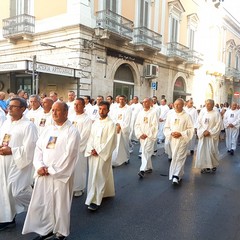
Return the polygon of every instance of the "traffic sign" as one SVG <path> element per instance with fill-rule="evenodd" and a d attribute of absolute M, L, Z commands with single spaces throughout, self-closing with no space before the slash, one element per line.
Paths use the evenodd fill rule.
<path fill-rule="evenodd" d="M 154 90 L 158 89 L 157 88 L 157 86 L 156 82 L 152 82 L 151 84 L 151 88 Z"/>

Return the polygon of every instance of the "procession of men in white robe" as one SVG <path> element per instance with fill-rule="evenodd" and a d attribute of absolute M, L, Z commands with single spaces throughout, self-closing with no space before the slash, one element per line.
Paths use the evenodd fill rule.
<path fill-rule="evenodd" d="M 218 147 L 220 128 L 222 121 L 218 111 L 205 108 L 196 117 L 196 109 L 192 107 L 179 112 L 165 108 L 164 122 L 163 127 L 159 127 L 160 110 L 154 110 L 153 106 L 147 110 L 142 109 L 142 105 L 129 107 L 126 103 L 120 105 L 115 103 L 115 107 L 108 113 L 110 117 L 100 120 L 98 104 L 94 108 L 89 102 L 85 107 L 85 113 L 79 115 L 71 113 L 65 125 L 61 127 L 54 125 L 50 110 L 46 113 L 42 107 L 29 111 L 26 115 L 34 124 L 28 121 L 24 117 L 16 123 L 9 120 L 4 122 L 0 132 L 0 143 L 6 141 L 6 136 L 11 135 L 11 144 L 13 155 L 0 156 L 0 170 L 1 174 L 0 183 L 3 187 L 3 192 L 0 196 L 0 202 L 4 207 L 4 211 L 0 211 L 0 222 L 12 222 L 16 214 L 26 210 L 32 195 L 32 200 L 30 204 L 23 230 L 24 234 L 33 231 L 45 236 L 50 231 L 57 232 L 65 236 L 69 235 L 70 221 L 70 211 L 73 192 L 84 191 L 87 183 L 86 203 L 91 211 L 96 209 L 91 204 L 100 205 L 104 197 L 115 196 L 114 180 L 112 166 L 119 166 L 130 160 L 129 145 L 131 139 L 140 141 L 142 156 L 140 169 L 141 177 L 148 171 L 153 169 L 151 158 L 153 154 L 158 132 L 159 139 L 168 142 L 172 160 L 169 170 L 169 180 L 182 180 L 184 173 L 184 167 L 188 148 L 193 151 L 195 142 L 193 136 L 194 128 L 197 128 L 198 144 L 195 167 L 200 168 L 202 173 L 210 172 L 208 170 L 215 171 L 219 164 Z M 226 143 L 228 151 L 236 151 L 236 140 L 238 136 L 240 123 L 240 110 L 228 109 L 224 117 L 224 123 L 227 138 Z M 49 170 L 50 176 L 46 177 L 39 176 L 35 173 L 35 185 L 32 194 L 31 183 L 32 160 L 36 170 L 46 165 L 50 166 Z M 55 188 L 59 189 L 54 197 L 69 199 L 54 207 L 50 200 L 45 198 L 41 191 L 52 193 Z M 59 160 L 52 165 L 51 147 L 57 148 Z M 14 171 L 14 177 L 5 175 L 2 171 L 7 167 L 10 174 Z M 42 213 L 43 206 L 49 206 L 50 211 Z M 13 196 L 8 192 L 9 186 L 13 186 Z M 39 139 L 35 150 L 35 144 L 37 140 L 37 128 Z M 41 217 L 42 221 L 36 220 L 36 215 Z M 92 149 L 96 150 L 97 155 L 92 154 Z M 179 137 L 175 137 L 175 132 L 180 133 Z M 53 222 L 52 215 L 58 220 Z M 124 96 L 117 96 L 123 101 Z M 71 164 L 65 159 L 72 159 Z M 93 110 L 95 114 L 91 121 Z M 15 179 L 13 183 L 8 179 Z M 140 137 L 146 135 L 145 139 Z M 44 125 L 41 125 L 44 118 Z M 52 142 L 48 142 L 51 137 Z M 15 202 L 14 207 L 11 202 Z M 34 148 L 35 155 L 33 160 Z M 58 217 L 64 215 L 64 218 Z"/>

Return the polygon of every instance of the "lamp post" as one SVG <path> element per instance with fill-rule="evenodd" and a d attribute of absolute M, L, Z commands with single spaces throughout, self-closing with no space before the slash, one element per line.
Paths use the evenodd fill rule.
<path fill-rule="evenodd" d="M 34 55 L 33 58 L 33 63 L 32 78 L 32 82 L 33 94 L 35 94 L 35 78 L 36 64 L 36 55 Z"/>

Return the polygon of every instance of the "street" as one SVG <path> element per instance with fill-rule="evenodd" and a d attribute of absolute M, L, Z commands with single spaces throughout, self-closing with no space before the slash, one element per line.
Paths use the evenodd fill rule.
<path fill-rule="evenodd" d="M 137 174 L 140 166 L 140 160 L 138 157 L 138 151 L 139 145 L 135 145 L 134 151 L 131 155 L 130 164 L 113 169 L 115 180 L 115 186 L 116 194 L 115 198 L 104 199 L 101 206 L 97 212 L 90 212 L 84 203 L 86 198 L 86 192 L 82 197 L 73 199 L 71 215 L 71 233 L 67 239 L 72 240 L 155 240 L 240 240 L 240 229 L 239 225 L 240 215 L 240 190 L 239 186 L 240 178 L 240 169 L 239 148 L 233 157 L 227 154 L 224 141 L 221 141 L 219 146 L 221 158 L 220 165 L 215 174 L 200 174 L 199 170 L 193 168 L 195 155 L 194 156 L 189 155 L 186 162 L 185 173 L 183 180 L 179 186 L 174 187 L 168 179 L 168 175 L 169 163 L 167 157 L 164 153 L 163 144 L 158 145 L 159 148 L 157 156 L 153 156 L 153 173 L 145 174 L 144 179 L 139 179 Z M 36 234 L 21 235 L 25 214 L 21 214 L 16 217 L 17 224 L 16 228 L 0 232 L 0 240 L 25 239 L 30 239 L 35 238 Z"/>

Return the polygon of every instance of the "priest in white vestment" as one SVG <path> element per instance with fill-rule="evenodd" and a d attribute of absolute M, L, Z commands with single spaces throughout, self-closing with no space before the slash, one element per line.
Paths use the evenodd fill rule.
<path fill-rule="evenodd" d="M 198 144 L 196 158 L 195 167 L 201 169 L 201 173 L 215 172 L 219 164 L 219 149 L 218 151 L 219 135 L 221 130 L 222 120 L 221 116 L 219 111 L 214 110 L 214 102 L 212 99 L 208 99 L 205 103 L 206 108 L 201 110 L 198 119 L 197 136 L 198 134 Z"/>
<path fill-rule="evenodd" d="M 153 168 L 152 166 L 152 162 L 151 158 L 154 150 L 154 143 L 156 142 L 158 129 L 158 119 L 156 111 L 152 108 L 151 107 L 151 102 L 149 98 L 145 98 L 143 101 L 143 107 L 144 109 L 140 111 L 137 117 L 135 124 L 135 133 L 136 137 L 140 140 L 141 150 L 142 150 L 141 163 L 140 172 L 137 174 L 142 178 L 143 178 L 145 173 L 151 173 Z"/>
<path fill-rule="evenodd" d="M 29 98 L 30 109 L 27 113 L 26 111 L 26 117 L 31 121 L 37 126 L 39 125 L 40 121 L 40 115 L 42 114 L 43 110 L 43 109 L 40 104 L 40 100 L 41 100 L 39 96 L 37 95 L 31 95 Z"/>
<path fill-rule="evenodd" d="M 158 139 L 158 143 L 160 143 L 165 141 L 165 137 L 163 131 L 165 123 L 167 116 L 168 113 L 170 109 L 169 108 L 167 104 L 167 100 L 165 99 L 161 99 L 160 106 L 159 124 L 158 136 L 157 137 Z"/>
<path fill-rule="evenodd" d="M 240 121 L 240 110 L 238 109 L 237 108 L 237 103 L 232 103 L 231 106 L 231 108 L 226 111 L 224 115 L 223 121 L 226 134 L 226 143 L 227 151 L 232 155 L 234 155 L 234 151 L 236 150 L 237 142 L 239 133 Z"/>
<path fill-rule="evenodd" d="M 73 90 L 69 90 L 71 91 L 68 91 L 68 101 L 65 103 L 67 104 L 69 108 L 68 109 L 68 118 L 70 118 L 72 114 L 75 114 L 74 105 L 75 101 L 74 101 L 76 96 L 74 91 Z"/>
<path fill-rule="evenodd" d="M 45 97 L 42 101 L 42 105 L 43 111 L 40 115 L 39 113 L 39 118 L 37 127 L 38 131 L 38 135 L 40 136 L 41 134 L 47 126 L 52 125 L 54 121 L 53 120 L 52 115 L 52 111 L 51 111 L 53 103 L 54 103 L 52 99 L 49 97 Z"/>
<path fill-rule="evenodd" d="M 132 117 L 131 115 L 130 133 L 129 137 L 131 150 L 133 150 L 132 148 L 133 146 L 131 142 L 132 141 L 138 141 L 138 139 L 136 137 L 134 129 L 135 131 L 135 125 L 136 119 L 138 115 L 138 114 L 142 109 L 143 111 L 143 105 L 139 102 L 139 98 L 136 96 L 134 96 L 132 100 L 132 104 L 130 105 L 131 113 Z"/>
<path fill-rule="evenodd" d="M 114 124 L 112 120 L 107 116 L 109 111 L 109 102 L 103 100 L 99 105 L 99 112 L 100 118 L 94 121 L 88 141 L 85 153 L 85 157 L 89 157 L 89 168 L 87 194 L 86 205 L 88 205 L 88 209 L 93 211 L 98 209 L 101 204 L 104 197 L 111 197 L 115 196 L 115 192 L 113 175 L 111 161 L 113 151 L 116 146 L 116 129 Z"/>
<path fill-rule="evenodd" d="M 75 114 L 71 115 L 70 119 L 69 119 L 72 123 L 78 130 L 80 137 L 79 154 L 76 166 L 74 172 L 74 183 L 73 188 L 75 198 L 76 197 L 80 197 L 84 192 L 86 187 L 87 175 L 87 157 L 84 156 L 84 154 L 89 136 L 91 131 L 92 121 L 84 111 L 85 103 L 83 98 L 76 98 L 74 105 Z"/>
<path fill-rule="evenodd" d="M 189 150 L 191 155 L 195 154 L 194 153 L 196 138 L 197 122 L 198 117 L 198 113 L 196 109 L 196 108 L 193 107 L 193 102 L 191 99 L 187 101 L 186 107 L 184 107 L 184 110 L 190 115 L 193 122 L 194 128 L 194 133 L 192 138 L 189 143 L 188 147 L 188 151 Z"/>
<path fill-rule="evenodd" d="M 119 98 L 119 106 L 115 109 L 113 114 L 112 115 L 113 119 L 112 119 L 115 124 L 116 124 L 117 138 L 117 145 L 113 153 L 112 160 L 112 164 L 114 167 L 122 165 L 123 163 L 128 164 L 130 159 L 129 144 L 130 125 L 131 121 L 131 111 L 130 107 L 126 104 L 126 98 L 124 95 L 120 95 Z"/>
<path fill-rule="evenodd" d="M 68 107 L 66 103 L 62 102 L 55 102 L 52 107 L 52 114 L 55 124 L 47 127 L 38 139 L 36 146 L 33 163 L 35 168 L 35 183 L 31 200 L 25 221 L 22 233 L 25 234 L 31 232 L 38 233 L 42 239 L 55 235 L 55 239 L 64 239 L 69 235 L 70 229 L 70 214 L 73 190 L 73 173 L 78 158 L 79 150 L 78 152 L 80 136 L 77 130 L 67 118 L 68 114 Z"/>
<path fill-rule="evenodd" d="M 31 183 L 32 164 L 35 145 L 37 140 L 37 131 L 36 126 L 23 115 L 23 113 L 27 107 L 27 104 L 25 100 L 21 98 L 12 98 L 8 106 L 9 112 L 9 116 L 2 126 L 0 130 L 0 183 L 1 187 L 0 200 L 0 204 L 1 208 L 0 213 L 0 231 L 15 225 L 15 218 L 16 214 L 26 211 L 30 201 L 32 192 Z"/>
<path fill-rule="evenodd" d="M 184 167 L 187 155 L 188 144 L 192 137 L 194 132 L 194 129 L 191 117 L 183 110 L 184 104 L 184 100 L 180 98 L 174 102 L 174 110 L 170 112 L 167 116 L 166 122 L 164 128 L 164 133 L 166 137 L 166 141 L 169 141 L 171 149 L 172 155 L 172 160 L 170 165 L 169 174 L 169 180 L 172 180 L 173 185 L 177 185 L 182 178 L 184 174 Z"/>

